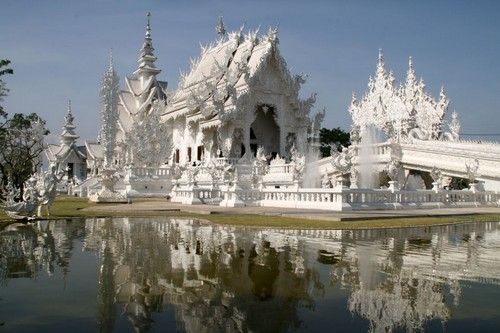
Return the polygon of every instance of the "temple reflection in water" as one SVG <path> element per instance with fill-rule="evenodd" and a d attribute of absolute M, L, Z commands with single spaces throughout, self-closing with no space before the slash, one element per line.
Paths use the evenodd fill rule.
<path fill-rule="evenodd" d="M 107 332 L 116 330 L 117 321 L 126 319 L 136 332 L 146 332 L 156 328 L 162 314 L 171 311 L 177 330 L 191 332 L 278 332 L 313 329 L 308 320 L 316 312 L 327 317 L 336 317 L 339 313 L 328 313 L 324 304 L 333 299 L 339 300 L 352 325 L 373 331 L 420 330 L 431 322 L 444 329 L 460 305 L 464 288 L 472 284 L 500 286 L 500 223 L 486 223 L 424 228 L 339 231 L 260 230 L 220 226 L 182 219 L 96 218 L 97 219 L 39 222 L 33 225 L 11 225 L 0 233 L 0 278 L 4 289 L 16 278 L 35 278 L 42 274 L 62 276 L 61 283 L 71 283 L 70 265 L 89 265 L 89 261 L 73 257 L 77 251 L 96 256 L 97 280 L 74 282 L 97 284 L 96 321 L 98 331 Z"/>

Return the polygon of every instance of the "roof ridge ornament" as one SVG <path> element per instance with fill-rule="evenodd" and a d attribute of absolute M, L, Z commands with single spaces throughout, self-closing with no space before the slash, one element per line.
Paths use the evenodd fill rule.
<path fill-rule="evenodd" d="M 148 38 L 152 37 L 151 36 L 151 32 L 150 19 L 151 14 L 149 11 L 147 14 L 147 21 L 146 32 L 145 36 Z"/>
<path fill-rule="evenodd" d="M 218 35 L 220 40 L 224 39 L 224 38 L 226 34 L 226 29 L 223 20 L 223 16 L 219 16 L 217 22 L 215 29 Z"/>

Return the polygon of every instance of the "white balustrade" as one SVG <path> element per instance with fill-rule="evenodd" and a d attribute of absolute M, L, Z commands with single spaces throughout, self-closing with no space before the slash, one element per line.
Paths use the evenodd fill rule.
<path fill-rule="evenodd" d="M 452 191 L 443 190 L 437 191 L 431 190 L 401 191 L 358 189 L 337 189 L 333 188 L 327 189 L 310 188 L 294 189 L 284 188 L 282 189 L 244 190 L 240 189 L 223 191 L 224 199 L 228 200 L 239 199 L 247 204 L 271 207 L 314 209 L 320 209 L 337 211 L 348 210 L 379 209 L 408 209 L 442 207 L 461 207 L 485 205 L 498 205 L 500 197 L 496 192 L 490 192 Z"/>
<path fill-rule="evenodd" d="M 152 177 L 165 178 L 169 176 L 170 174 L 170 168 L 168 167 L 159 168 L 145 167 L 132 167 L 131 171 L 134 176 L 139 177 Z"/>

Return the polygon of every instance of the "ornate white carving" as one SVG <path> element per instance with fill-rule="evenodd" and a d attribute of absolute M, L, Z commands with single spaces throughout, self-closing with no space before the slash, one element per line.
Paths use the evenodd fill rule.
<path fill-rule="evenodd" d="M 405 83 L 401 87 L 397 88 L 394 83 L 394 77 L 392 73 L 386 71 L 383 57 L 380 50 L 375 76 L 369 79 L 368 90 L 361 100 L 357 100 L 354 94 L 349 109 L 353 122 L 353 132 L 359 135 L 359 129 L 368 126 L 374 126 L 384 132 L 389 138 L 393 138 L 398 141 L 407 137 L 423 140 L 438 138 L 442 130 L 442 122 L 449 105 L 449 101 L 442 87 L 439 100 L 435 100 L 426 92 L 423 80 L 417 80 L 411 57 L 409 61 L 409 66 Z"/>
<path fill-rule="evenodd" d="M 350 172 L 352 167 L 352 153 L 350 149 L 345 147 L 342 148 L 342 152 L 338 152 L 338 150 L 333 147 L 331 149 L 331 164 L 335 172 L 337 172 L 341 174 L 345 174 Z"/>
<path fill-rule="evenodd" d="M 12 185 L 10 190 L 11 192 L 7 201 L 2 202 L 2 206 L 5 211 L 10 217 L 18 219 L 26 218 L 31 219 L 35 217 L 35 215 L 42 216 L 42 208 L 45 207 L 49 216 L 50 216 L 50 207 L 55 199 L 57 186 L 58 182 L 62 179 L 66 171 L 66 170 L 57 171 L 57 165 L 53 163 L 49 167 L 48 171 L 41 173 L 35 173 L 25 182 L 24 187 L 23 199 L 20 203 L 13 200 L 19 195 L 16 189 Z"/>
<path fill-rule="evenodd" d="M 479 162 L 479 160 L 478 159 L 474 159 L 474 160 L 466 162 L 465 166 L 468 179 L 470 183 L 475 183 L 478 176 Z"/>

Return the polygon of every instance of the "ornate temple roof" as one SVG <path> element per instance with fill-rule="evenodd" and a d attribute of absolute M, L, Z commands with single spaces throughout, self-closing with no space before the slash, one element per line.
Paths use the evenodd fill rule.
<path fill-rule="evenodd" d="M 216 30 L 219 35 L 218 39 L 210 45 L 202 48 L 200 58 L 192 61 L 190 71 L 181 77 L 178 87 L 168 104 L 163 115 L 164 119 L 189 114 L 195 114 L 203 109 L 215 109 L 214 104 L 219 103 L 227 107 L 233 102 L 230 97 L 231 94 L 240 96 L 248 87 L 250 81 L 270 58 L 274 57 L 285 82 L 293 82 L 295 78 L 289 73 L 284 60 L 280 55 L 277 46 L 278 42 L 277 29 L 269 29 L 268 33 L 259 36 L 258 30 L 243 34 L 241 30 L 229 33 L 227 37 L 220 18 Z M 205 122 L 217 123 L 217 110 L 213 112 L 204 113 Z"/>
<path fill-rule="evenodd" d="M 85 141 L 85 146 L 87 153 L 88 158 L 96 160 L 100 159 L 104 159 L 104 151 L 103 147 L 100 143 L 92 141 Z"/>
<path fill-rule="evenodd" d="M 68 158 L 68 157 L 73 151 L 77 157 L 81 159 L 85 159 L 86 157 L 85 149 L 76 145 L 76 141 L 79 137 L 75 131 L 76 127 L 73 122 L 74 122 L 74 117 L 72 113 L 71 106 L 71 101 L 69 101 L 68 104 L 67 114 L 65 116 L 65 122 L 62 128 L 62 132 L 60 136 L 60 145 L 53 144 L 49 144 L 45 150 L 46 156 L 49 162 L 59 162 L 63 161 Z"/>
<path fill-rule="evenodd" d="M 139 53 L 138 64 L 138 68 L 132 75 L 125 78 L 125 89 L 120 91 L 118 108 L 119 114 L 119 129 L 122 135 L 130 130 L 135 118 L 141 118 L 148 115 L 150 111 L 152 101 L 156 99 L 166 100 L 167 81 L 157 81 L 156 76 L 162 71 L 156 67 L 155 62 L 157 59 L 155 55 L 151 36 L 150 13 L 147 14 L 148 19 L 145 36 L 143 44 Z M 121 140 L 125 139 L 122 136 Z"/>

